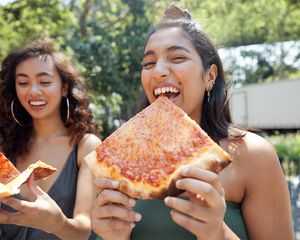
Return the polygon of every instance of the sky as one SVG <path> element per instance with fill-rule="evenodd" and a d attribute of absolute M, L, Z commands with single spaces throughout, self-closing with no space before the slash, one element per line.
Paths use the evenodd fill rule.
<path fill-rule="evenodd" d="M 1 6 L 8 4 L 6 3 L 10 3 L 16 0 L 0 0 L 0 5 L 3 5 Z"/>

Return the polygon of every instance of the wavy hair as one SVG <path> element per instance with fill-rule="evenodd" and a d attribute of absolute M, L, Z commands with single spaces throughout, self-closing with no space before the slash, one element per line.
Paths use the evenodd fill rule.
<path fill-rule="evenodd" d="M 3 61 L 1 65 L 0 76 L 0 146 L 3 150 L 5 154 L 11 158 L 14 158 L 29 151 L 33 134 L 32 120 L 31 117 L 18 101 L 15 86 L 15 75 L 17 65 L 29 58 L 36 57 L 43 59 L 51 58 L 53 61 L 64 86 L 65 83 L 68 87 L 67 97 L 69 100 L 69 119 L 66 125 L 67 130 L 70 137 L 70 144 L 79 143 L 84 134 L 89 133 L 99 134 L 100 128 L 95 121 L 89 108 L 89 101 L 85 92 L 84 85 L 85 80 L 76 67 L 75 63 L 70 60 L 65 53 L 56 50 L 54 41 L 49 38 L 43 38 L 19 50 L 11 52 Z M 61 116 L 64 123 L 67 116 L 67 107 L 66 102 L 62 98 L 61 109 Z M 25 127 L 18 125 L 14 120 L 10 109 L 12 101 L 14 101 L 14 113 L 16 117 Z"/>
<path fill-rule="evenodd" d="M 205 95 L 205 99 L 202 111 L 202 117 L 200 125 L 214 141 L 218 142 L 224 138 L 238 138 L 246 134 L 240 127 L 233 126 L 229 107 L 228 88 L 225 78 L 222 62 L 219 56 L 217 49 L 207 35 L 202 31 L 198 22 L 192 20 L 190 13 L 185 9 L 178 8 L 175 4 L 171 4 L 165 11 L 162 20 L 156 24 L 151 32 L 149 33 L 145 43 L 145 47 L 150 37 L 157 31 L 165 28 L 176 27 L 180 28 L 185 36 L 191 41 L 202 61 L 204 70 L 208 70 L 212 64 L 216 65 L 218 69 L 217 77 L 214 85 L 210 92 L 210 98 L 208 102 L 207 91 Z"/>

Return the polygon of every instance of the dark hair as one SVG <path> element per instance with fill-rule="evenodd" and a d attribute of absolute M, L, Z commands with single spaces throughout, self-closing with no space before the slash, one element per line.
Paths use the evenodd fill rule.
<path fill-rule="evenodd" d="M 84 89 L 84 79 L 76 68 L 74 63 L 68 58 L 66 54 L 57 51 L 53 40 L 48 38 L 42 38 L 22 49 L 11 52 L 2 62 L 0 73 L 0 146 L 6 155 L 12 158 L 28 152 L 30 145 L 30 140 L 33 135 L 32 121 L 31 117 L 18 101 L 15 88 L 15 74 L 17 65 L 29 58 L 38 56 L 41 60 L 52 59 L 62 80 L 62 84 L 66 84 L 68 87 L 67 97 L 69 100 L 69 119 L 66 125 L 68 131 L 68 135 L 71 136 L 70 143 L 78 143 L 85 133 L 98 133 L 100 129 L 94 120 L 90 110 L 88 109 L 89 102 Z M 62 98 L 61 111 L 61 115 L 64 122 L 67 118 L 66 101 Z M 25 127 L 19 126 L 14 120 L 10 109 L 12 100 L 14 100 L 14 113 L 16 117 Z"/>
<path fill-rule="evenodd" d="M 213 87 L 210 92 L 210 100 L 207 102 L 207 92 L 205 95 L 205 99 L 202 112 L 202 117 L 200 125 L 214 141 L 218 142 L 223 138 L 238 138 L 244 135 L 244 132 L 238 128 L 233 126 L 230 113 L 227 87 L 222 63 L 217 50 L 214 45 L 204 32 L 200 28 L 199 24 L 192 20 L 190 13 L 187 10 L 178 8 L 176 5 L 172 4 L 165 10 L 163 19 L 159 23 L 155 25 L 153 30 L 149 34 L 145 43 L 145 47 L 150 37 L 158 30 L 171 27 L 177 27 L 181 29 L 187 38 L 191 41 L 202 61 L 204 70 L 208 70 L 214 63 L 218 69 L 218 73 Z"/>

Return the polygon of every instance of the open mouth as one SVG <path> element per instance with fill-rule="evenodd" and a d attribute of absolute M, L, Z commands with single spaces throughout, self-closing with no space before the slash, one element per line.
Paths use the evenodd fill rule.
<path fill-rule="evenodd" d="M 168 87 L 155 88 L 154 91 L 154 95 L 156 98 L 160 96 L 164 96 L 170 99 L 170 100 L 174 100 L 180 93 L 180 89 L 179 89 L 175 87 L 168 86 Z"/>
<path fill-rule="evenodd" d="M 48 103 L 46 101 L 42 100 L 38 100 L 34 101 L 32 100 L 30 101 L 29 102 L 30 106 L 35 107 L 39 107 L 44 106 Z"/>

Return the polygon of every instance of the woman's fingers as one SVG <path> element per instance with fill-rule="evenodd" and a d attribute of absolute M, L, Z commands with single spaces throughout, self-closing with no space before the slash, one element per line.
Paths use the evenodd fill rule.
<path fill-rule="evenodd" d="M 224 196 L 225 193 L 218 176 L 217 174 L 211 171 L 203 169 L 196 167 L 192 167 L 190 168 L 188 167 L 183 169 L 182 168 L 181 175 L 186 178 L 191 178 L 203 181 L 204 182 L 206 182 L 213 186 L 218 192 L 220 195 Z"/>
<path fill-rule="evenodd" d="M 34 179 L 34 173 L 32 173 L 28 179 L 27 182 L 28 186 L 32 193 L 34 193 L 37 197 L 39 196 L 43 196 L 47 195 L 40 187 L 35 184 Z"/>
<path fill-rule="evenodd" d="M 135 200 L 129 197 L 125 194 L 114 189 L 118 187 L 118 182 L 110 179 L 100 178 L 95 181 L 96 185 L 100 191 L 97 197 L 96 201 L 94 205 L 93 216 L 98 219 L 102 219 L 109 218 L 117 219 L 122 221 L 131 222 L 138 221 L 141 219 L 141 215 L 133 211 L 132 208 L 135 204 Z"/>
<path fill-rule="evenodd" d="M 97 208 L 94 214 L 95 217 L 98 218 L 116 218 L 121 220 L 130 222 L 139 221 L 141 220 L 141 215 L 138 213 L 136 213 L 130 209 L 128 209 L 121 205 L 109 204 L 102 206 Z"/>
<path fill-rule="evenodd" d="M 168 197 L 164 200 L 166 204 L 167 205 L 172 208 L 179 212 L 198 220 L 202 222 L 210 222 L 210 220 L 218 216 L 219 215 L 219 211 L 213 211 L 210 207 L 209 209 L 206 205 L 200 204 L 196 204 L 194 203 L 189 200 L 178 198 L 172 197 Z"/>
<path fill-rule="evenodd" d="M 97 204 L 102 205 L 104 205 L 110 202 L 121 204 L 129 207 L 133 207 L 135 204 L 135 200 L 122 193 L 121 192 L 109 189 L 105 189 L 99 193 L 97 199 Z"/>
<path fill-rule="evenodd" d="M 190 217 L 184 214 L 174 210 L 172 210 L 171 213 L 171 217 L 175 223 L 176 223 L 189 231 L 195 235 L 200 237 L 200 239 L 204 238 L 212 234 L 207 234 L 209 233 L 216 230 L 216 225 L 213 225 L 207 224 L 196 219 Z M 215 238 L 213 239 L 217 239 L 219 238 Z"/>
<path fill-rule="evenodd" d="M 96 190 L 99 192 L 103 190 L 104 189 L 117 189 L 119 185 L 119 182 L 118 181 L 107 178 L 96 178 L 94 182 Z"/>
<path fill-rule="evenodd" d="M 32 208 L 33 208 L 33 203 L 31 202 L 26 201 L 17 199 L 18 198 L 11 197 L 7 197 L 9 198 L 5 198 L 2 202 L 12 208 L 16 210 L 17 211 L 22 212 L 26 211 L 25 212 Z"/>
<path fill-rule="evenodd" d="M 3 224 L 14 224 L 14 221 L 13 223 L 12 219 L 14 216 L 15 215 L 17 216 L 21 214 L 18 212 L 14 213 L 6 211 L 0 209 L 0 223 Z"/>
<path fill-rule="evenodd" d="M 205 200 L 205 201 L 208 205 L 213 207 L 219 205 L 221 200 L 223 199 L 223 195 L 222 197 L 215 188 L 210 184 L 206 182 L 201 181 L 194 179 L 188 178 L 184 178 L 177 181 L 176 182 L 176 186 L 178 189 L 185 190 L 191 193 L 192 193 L 201 201 Z"/>

